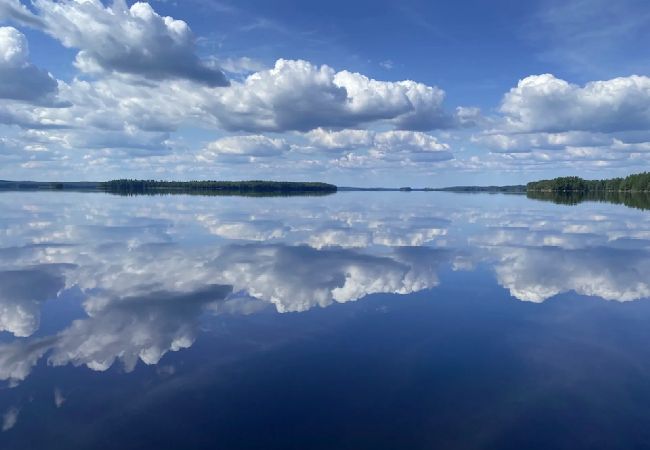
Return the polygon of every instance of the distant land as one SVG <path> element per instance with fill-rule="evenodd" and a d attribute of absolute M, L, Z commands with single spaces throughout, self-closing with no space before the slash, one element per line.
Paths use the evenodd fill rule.
<path fill-rule="evenodd" d="M 101 190 L 101 182 L 48 182 L 26 181 L 14 181 L 0 180 L 0 190 L 66 190 L 89 191 Z"/>
<path fill-rule="evenodd" d="M 175 193 L 193 193 L 206 194 L 221 193 L 238 195 L 273 194 L 285 195 L 296 194 L 323 194 L 337 192 L 337 186 L 331 184 L 319 182 L 286 182 L 255 180 L 243 181 L 190 181 L 184 182 L 166 181 L 121 179 L 101 183 L 100 188 L 106 192 L 122 194 Z"/>
<path fill-rule="evenodd" d="M 504 186 L 457 186 L 434 189 L 432 189 L 436 191 L 455 192 L 465 192 L 470 193 L 474 192 L 503 193 L 526 193 L 526 185 L 506 185 Z"/>
<path fill-rule="evenodd" d="M 616 178 L 597 180 L 586 180 L 579 177 L 560 177 L 548 180 L 544 180 L 528 183 L 526 187 L 526 192 L 583 192 L 587 193 L 608 192 L 650 192 L 650 173 L 644 171 L 643 173 L 633 174 L 623 178 Z"/>
<path fill-rule="evenodd" d="M 244 181 L 188 181 L 184 182 L 145 180 L 122 179 L 103 182 L 52 182 L 12 181 L 0 180 L 0 190 L 30 190 L 104 192 L 122 195 L 137 195 L 176 194 L 227 195 L 321 195 L 337 192 L 337 186 L 331 184 L 316 182 L 285 182 L 254 180 Z"/>
<path fill-rule="evenodd" d="M 491 192 L 514 193 L 526 193 L 526 185 L 508 185 L 506 186 L 457 186 L 438 188 L 415 188 L 409 187 L 393 188 L 373 187 L 369 188 L 351 187 L 338 187 L 338 191 L 391 191 L 414 192 L 469 192 Z"/>
<path fill-rule="evenodd" d="M 125 195 L 147 194 L 151 195 L 162 194 L 233 195 L 324 195 L 337 192 L 356 191 L 377 192 L 390 191 L 413 192 L 504 193 L 530 194 L 539 193 L 587 193 L 591 194 L 608 193 L 643 193 L 650 192 L 650 172 L 645 172 L 624 177 L 599 180 L 586 180 L 579 177 L 564 177 L 530 182 L 526 185 L 484 186 L 458 186 L 434 188 L 394 187 L 356 187 L 344 186 L 338 187 L 332 184 L 317 182 L 290 182 L 257 180 L 239 181 L 167 181 L 124 179 L 101 182 L 84 181 L 80 182 L 58 182 L 12 181 L 0 180 L 0 190 L 48 190 L 97 191 Z"/>

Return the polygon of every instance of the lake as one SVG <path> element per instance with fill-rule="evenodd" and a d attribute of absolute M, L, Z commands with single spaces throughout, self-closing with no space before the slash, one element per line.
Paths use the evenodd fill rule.
<path fill-rule="evenodd" d="M 615 204 L 594 202 L 557 204 L 516 195 L 461 194 L 434 192 L 344 192 L 324 197 L 253 198 L 249 197 L 153 196 L 122 197 L 105 194 L 65 192 L 1 192 L 0 197 L 0 402 L 2 449 L 601 449 L 650 449 L 650 212 Z"/>

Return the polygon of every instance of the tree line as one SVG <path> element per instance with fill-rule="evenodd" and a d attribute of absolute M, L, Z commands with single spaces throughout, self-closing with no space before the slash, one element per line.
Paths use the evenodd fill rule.
<path fill-rule="evenodd" d="M 290 193 L 331 193 L 337 191 L 337 187 L 331 184 L 319 182 L 285 182 L 256 180 L 244 181 L 172 181 L 124 179 L 106 181 L 101 184 L 101 188 L 107 192 L 125 194 L 170 193 L 196 193 L 200 192 L 211 193 L 260 194 L 271 193 L 285 194 Z"/>
<path fill-rule="evenodd" d="M 623 178 L 616 178 L 597 180 L 586 180 L 576 176 L 568 177 L 560 177 L 548 180 L 542 180 L 528 183 L 526 187 L 527 192 L 591 192 L 595 193 L 616 192 L 650 192 L 650 172 L 644 172 L 637 174 L 633 174 Z"/>

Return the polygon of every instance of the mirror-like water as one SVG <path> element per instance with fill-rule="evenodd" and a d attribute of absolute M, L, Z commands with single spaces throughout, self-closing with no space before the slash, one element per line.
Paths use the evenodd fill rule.
<path fill-rule="evenodd" d="M 650 395 L 650 218 L 646 211 L 608 203 L 555 204 L 515 195 L 348 192 L 325 197 L 257 198 L 180 196 L 160 197 L 124 197 L 84 193 L 6 192 L 0 194 L 0 367 L 1 448 L 186 449 L 271 449 L 448 448 L 452 449 L 649 448 L 650 438 L 647 420 Z"/>

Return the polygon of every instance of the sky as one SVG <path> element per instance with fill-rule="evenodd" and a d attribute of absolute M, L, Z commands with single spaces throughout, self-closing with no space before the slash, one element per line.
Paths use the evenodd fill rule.
<path fill-rule="evenodd" d="M 83 0 L 0 0 L 0 179 L 60 180 L 67 181 L 136 178 L 179 180 L 208 179 L 227 180 L 256 179 L 324 181 L 347 186 L 395 186 L 434 187 L 467 184 L 514 184 L 563 175 L 603 178 L 644 171 L 650 167 L 650 4 L 645 0 L 551 0 L 509 1 L 340 0 L 300 2 L 295 0 L 153 0 L 146 2 Z"/>

